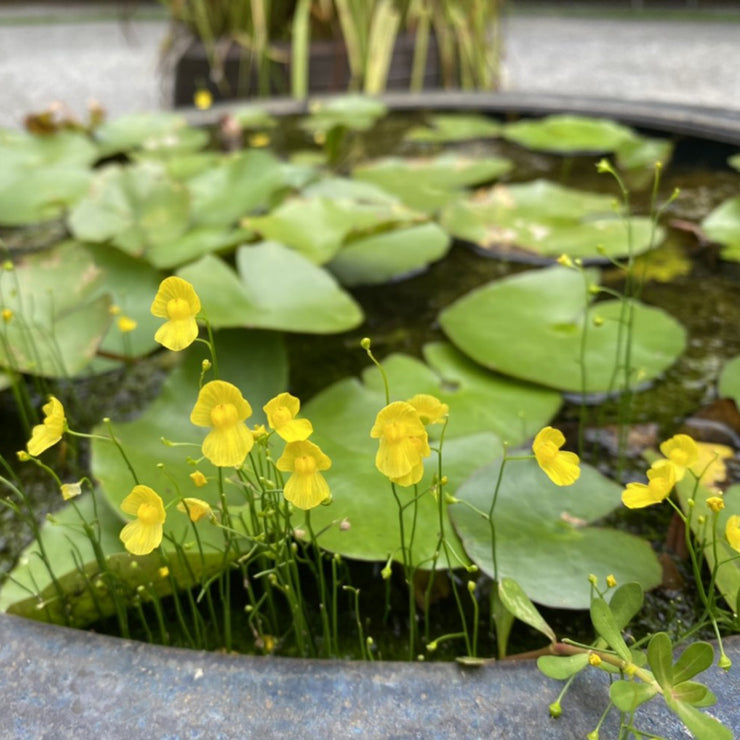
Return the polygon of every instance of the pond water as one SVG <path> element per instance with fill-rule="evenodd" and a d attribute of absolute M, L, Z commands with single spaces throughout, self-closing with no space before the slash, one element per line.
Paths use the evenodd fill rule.
<path fill-rule="evenodd" d="M 693 227 L 725 199 L 740 193 L 740 174 L 726 164 L 735 147 L 684 137 L 676 141 L 673 157 L 663 174 L 659 191 L 665 197 L 678 187 L 680 193 L 662 219 L 668 233 L 662 246 L 651 254 L 641 301 L 661 308 L 678 320 L 687 332 L 686 350 L 664 374 L 634 397 L 630 421 L 638 442 L 628 449 L 628 463 L 619 473 L 627 481 L 645 468 L 641 452 L 676 432 L 685 422 L 696 438 L 738 446 L 740 419 L 717 403 L 717 379 L 725 363 L 740 354 L 740 263 L 721 261 L 716 248 L 704 241 Z M 416 275 L 381 285 L 352 287 L 351 292 L 367 318 L 357 329 L 331 335 L 290 334 L 287 343 L 290 366 L 290 390 L 306 402 L 340 378 L 359 375 L 369 363 L 360 346 L 361 337 L 371 336 L 375 355 L 382 358 L 398 351 L 419 358 L 426 343 L 447 338 L 439 322 L 440 312 L 479 285 L 540 267 L 548 259 L 534 258 L 512 260 L 457 240 L 446 256 Z M 78 428 L 92 427 L 104 414 L 119 420 L 131 419 L 156 395 L 168 371 L 168 358 L 157 354 L 111 373 L 54 388 L 77 417 Z M 688 620 L 694 608 L 689 569 L 670 550 L 667 540 L 671 517 L 668 507 L 644 512 L 615 511 L 605 522 L 644 535 L 663 556 L 665 585 L 652 593 L 637 629 L 665 628 L 667 621 Z M 473 159 L 493 156 L 509 158 L 515 166 L 501 181 L 512 184 L 542 178 L 567 186 L 616 196 L 614 180 L 596 171 L 597 156 L 552 156 L 497 139 L 453 145 L 452 149 Z M 379 123 L 370 137 L 354 132 L 345 140 L 337 161 L 338 171 L 350 171 L 354 164 L 379 155 L 438 152 L 438 145 L 419 146 L 403 139 L 404 133 L 421 120 L 419 116 L 395 116 Z M 587 409 L 586 458 L 606 474 L 617 475 L 614 452 L 620 402 L 603 398 Z M 365 618 L 366 633 L 382 637 L 383 658 L 404 653 L 404 619 L 368 608 Z M 369 603 L 384 604 L 386 587 L 393 590 L 389 602 L 404 601 L 402 583 L 379 581 L 380 564 L 353 564 L 352 583 L 370 595 Z M 35 467 L 22 466 L 17 469 L 40 519 L 58 505 L 58 495 Z M 28 537 L 6 509 L 0 515 L 0 574 L 9 571 Z M 12 461 L 23 433 L 13 417 L 11 392 L 3 391 L 2 455 Z M 577 394 L 570 393 L 552 424 L 574 440 L 583 409 Z M 309 145 L 309 138 L 290 120 L 270 135 L 279 154 Z M 558 634 L 566 630 L 575 638 L 587 635 L 587 620 L 580 614 L 546 611 Z M 85 445 L 65 447 L 68 457 L 56 459 L 66 479 L 87 470 L 89 449 Z M 510 642 L 514 652 L 542 643 L 526 627 L 520 626 Z M 649 213 L 650 186 L 633 190 L 631 204 L 634 214 Z M 601 284 L 617 291 L 623 287 L 623 273 L 605 264 Z M 245 650 L 255 649 L 252 635 L 247 631 L 234 647 Z M 484 626 L 480 652 L 493 652 L 493 643 Z M 433 630 L 436 634 L 448 628 L 443 608 Z M 740 466 L 729 462 L 730 482 L 740 481 Z M 358 635 L 351 634 L 342 652 L 350 655 Z M 454 657 L 456 648 L 453 643 L 435 657 Z M 243 603 L 235 604 L 234 621 L 243 616 Z M 10 244 L 18 231 L 4 234 Z M 100 622 L 95 628 L 104 631 L 110 626 Z M 174 633 L 170 642 L 181 642 Z"/>

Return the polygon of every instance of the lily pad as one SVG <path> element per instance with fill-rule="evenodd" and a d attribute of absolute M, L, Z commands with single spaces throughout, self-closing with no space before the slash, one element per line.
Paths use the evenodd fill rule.
<path fill-rule="evenodd" d="M 201 361 L 209 356 L 203 345 L 196 343 L 186 350 L 184 359 L 168 377 L 159 396 L 134 422 L 114 423 L 114 431 L 141 483 L 151 486 L 168 503 L 181 495 L 194 495 L 216 505 L 218 499 L 217 470 L 205 459 L 197 465 L 210 482 L 198 489 L 188 475 L 196 469 L 186 461 L 201 456 L 200 447 L 206 431 L 189 423 L 189 416 L 198 395 Z M 272 397 L 287 387 L 287 357 L 281 336 L 275 333 L 229 330 L 216 333 L 220 378 L 236 385 L 253 408 L 254 414 L 248 421 L 249 425 L 265 421 L 260 408 Z M 91 469 L 104 494 L 116 512 L 134 484 L 131 474 L 116 447 L 107 440 L 95 438 L 92 443 Z M 182 521 L 173 516 L 171 525 L 164 525 L 166 530 L 178 534 Z M 170 446 L 160 443 L 163 438 L 187 445 L 183 446 Z M 107 437 L 107 429 L 103 425 L 94 431 Z"/>
<path fill-rule="evenodd" d="M 471 292 L 441 312 L 439 320 L 444 331 L 456 346 L 480 364 L 508 375 L 574 393 L 602 393 L 615 391 L 615 366 L 619 337 L 625 337 L 626 328 L 620 319 L 623 304 L 617 299 L 592 304 L 593 298 L 585 289 L 583 276 L 576 271 L 556 266 L 530 271 L 487 284 Z M 686 332 L 678 322 L 661 310 L 633 302 L 631 381 L 636 387 L 656 378 L 675 362 L 685 348 Z M 586 332 L 583 356 L 586 376 L 583 380 L 580 368 L 584 327 Z M 587 282 L 592 283 L 598 280 L 598 271 L 588 270 Z"/>
<path fill-rule="evenodd" d="M 451 239 L 437 224 L 430 222 L 423 224 L 388 231 L 351 241 L 339 251 L 327 267 L 345 286 L 379 284 L 420 272 L 430 263 L 440 259 L 447 253 Z"/>
<path fill-rule="evenodd" d="M 171 243 L 186 231 L 190 210 L 190 196 L 182 185 L 169 179 L 161 166 L 153 162 L 143 162 L 133 166 L 123 167 L 116 165 L 108 166 L 99 173 L 86 197 L 81 200 L 69 215 L 68 223 L 75 237 L 83 241 L 98 242 L 108 241 L 123 251 L 133 256 L 143 256 L 154 245 Z"/>
<path fill-rule="evenodd" d="M 345 95 L 328 100 L 312 101 L 309 105 L 310 115 L 301 120 L 299 124 L 302 129 L 312 133 L 320 132 L 325 133 L 334 128 L 341 126 L 351 130 L 360 131 L 365 131 L 371 128 L 377 120 L 383 117 L 387 112 L 387 106 L 379 100 L 359 95 Z"/>
<path fill-rule="evenodd" d="M 738 171 L 740 171 L 740 152 L 728 158 L 728 164 L 733 168 Z"/>
<path fill-rule="evenodd" d="M 4 272 L 2 285 L 3 307 L 13 310 L 13 318 L 3 327 L 3 340 L 0 344 L 0 365 L 21 372 L 47 377 L 67 378 L 79 374 L 91 361 L 111 322 L 109 294 L 100 294 L 105 272 L 94 261 L 91 255 L 74 243 L 65 243 L 49 250 L 35 253 L 16 262 L 13 272 Z"/>
<path fill-rule="evenodd" d="M 718 389 L 720 397 L 733 399 L 740 409 L 740 355 L 727 362 L 723 368 L 719 378 Z"/>
<path fill-rule="evenodd" d="M 404 137 L 410 141 L 430 143 L 446 143 L 480 139 L 494 138 L 500 136 L 503 125 L 489 117 L 477 114 L 450 114 L 440 113 L 428 117 L 426 126 L 417 126 L 410 129 Z"/>
<path fill-rule="evenodd" d="M 21 169 L 28 171 L 45 167 L 74 168 L 87 168 L 95 162 L 99 155 L 98 147 L 84 134 L 68 131 L 58 131 L 53 134 L 40 136 L 16 130 L 0 129 L 0 159 L 3 163 L 3 171 Z"/>
<path fill-rule="evenodd" d="M 185 117 L 179 114 L 166 112 L 139 112 L 118 117 L 102 124 L 95 129 L 95 138 L 99 145 L 102 154 L 108 156 L 118 153 L 126 153 L 136 149 L 153 150 L 162 148 L 171 150 L 188 151 L 201 148 L 207 143 L 208 136 L 205 131 L 190 128 Z"/>
<path fill-rule="evenodd" d="M 192 198 L 192 220 L 197 225 L 217 227 L 233 226 L 243 217 L 259 209 L 269 208 L 276 193 L 287 186 L 285 165 L 266 151 L 249 150 L 223 159 L 220 164 L 203 171 L 188 180 L 187 186 Z"/>
<path fill-rule="evenodd" d="M 450 203 L 441 214 L 440 223 L 452 235 L 483 249 L 505 254 L 509 258 L 528 255 L 556 257 L 564 253 L 570 256 L 601 260 L 623 256 L 630 252 L 629 232 L 631 236 L 631 253 L 637 255 L 660 243 L 665 235 L 661 228 L 654 229 L 651 219 L 644 217 L 621 218 L 613 211 L 613 200 L 611 196 L 576 190 L 542 180 L 526 183 L 494 186 L 490 189 Z"/>
<path fill-rule="evenodd" d="M 193 227 L 173 241 L 155 244 L 147 251 L 146 258 L 149 263 L 158 268 L 174 268 L 193 261 L 207 254 L 224 252 L 233 250 L 236 246 L 251 240 L 254 236 L 253 232 L 242 228 L 202 227 Z"/>
<path fill-rule="evenodd" d="M 179 271 L 179 275 L 193 284 L 206 310 L 210 322 L 216 327 L 247 327 L 311 333 L 331 333 L 347 330 L 360 324 L 363 319 L 362 311 L 352 298 L 342 290 L 331 275 L 293 250 L 273 241 L 239 248 L 236 257 L 238 274 L 217 257 L 207 256 Z"/>
<path fill-rule="evenodd" d="M 344 199 L 323 197 L 307 198 L 296 197 L 287 200 L 267 215 L 243 219 L 243 225 L 260 233 L 265 239 L 282 243 L 295 249 L 316 264 L 324 264 L 332 259 L 351 234 L 360 234 L 373 231 L 387 225 L 413 222 L 420 219 L 419 214 L 392 203 L 369 203 L 348 198 Z"/>
<path fill-rule="evenodd" d="M 525 120 L 505 125 L 502 134 L 504 138 L 530 149 L 562 154 L 597 153 L 612 152 L 634 135 L 632 129 L 611 120 L 564 114 L 548 116 L 538 120 Z"/>
<path fill-rule="evenodd" d="M 432 157 L 387 157 L 355 167 L 352 174 L 355 179 L 372 183 L 395 195 L 410 207 L 426 213 L 435 212 L 459 194 L 459 189 L 493 181 L 512 169 L 512 161 L 499 157 L 474 157 L 448 152 Z"/>
<path fill-rule="evenodd" d="M 722 258 L 732 261 L 740 261 L 740 196 L 736 196 L 726 200 L 709 213 L 702 221 L 700 225 L 708 239 L 723 246 L 721 253 Z"/>
<path fill-rule="evenodd" d="M 636 581 L 646 590 L 661 583 L 661 568 L 649 543 L 626 533 L 590 525 L 621 504 L 621 487 L 584 464 L 579 480 L 569 487 L 558 487 L 550 481 L 534 460 L 519 460 L 506 463 L 494 513 L 498 577 L 514 578 L 533 601 L 553 608 L 585 609 L 589 607 L 591 587 L 588 578 L 593 572 L 601 581 L 611 573 L 620 582 Z M 469 557 L 490 577 L 494 574 L 489 521 L 464 504 L 455 504 L 449 508 L 450 517 Z M 456 492 L 456 497 L 484 512 L 488 512 L 501 464 L 499 460 L 475 472 Z"/>

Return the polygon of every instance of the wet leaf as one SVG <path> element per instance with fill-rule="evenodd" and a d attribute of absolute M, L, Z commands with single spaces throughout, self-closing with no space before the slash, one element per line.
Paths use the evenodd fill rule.
<path fill-rule="evenodd" d="M 476 114 L 452 114 L 438 113 L 427 117 L 427 125 L 414 127 L 406 133 L 405 139 L 416 142 L 443 143 L 464 141 L 478 139 L 494 138 L 500 135 L 502 128 L 500 123 L 487 116 Z"/>

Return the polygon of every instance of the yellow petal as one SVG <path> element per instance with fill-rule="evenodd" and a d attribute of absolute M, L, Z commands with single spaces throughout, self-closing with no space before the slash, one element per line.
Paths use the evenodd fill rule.
<path fill-rule="evenodd" d="M 419 463 L 406 475 L 395 479 L 391 478 L 392 482 L 404 487 L 415 485 L 422 479 L 424 471 L 423 461 L 419 461 Z"/>
<path fill-rule="evenodd" d="M 241 422 L 228 428 L 218 429 L 212 429 L 203 442 L 202 451 L 206 458 L 214 465 L 218 467 L 237 467 L 241 466 L 254 444 L 254 438 L 244 423 Z"/>
<path fill-rule="evenodd" d="M 198 335 L 198 326 L 195 318 L 187 318 L 185 319 L 165 322 L 156 332 L 154 338 L 156 342 L 173 351 L 180 351 L 188 347 L 194 342 Z"/>
<path fill-rule="evenodd" d="M 696 443 L 689 435 L 683 434 L 678 434 L 665 441 L 660 446 L 660 452 L 674 465 L 676 482 L 682 480 L 685 474 L 687 468 L 689 468 L 697 462 L 699 453 Z"/>
<path fill-rule="evenodd" d="M 196 522 L 204 518 L 213 516 L 211 506 L 205 501 L 197 498 L 187 497 L 177 504 L 177 509 L 182 512 L 187 514 L 192 522 Z"/>
<path fill-rule="evenodd" d="M 307 419 L 302 418 L 300 419 L 293 419 L 283 424 L 279 427 L 273 427 L 278 435 L 287 442 L 301 441 L 307 439 L 313 432 L 313 428 L 311 422 Z"/>
<path fill-rule="evenodd" d="M 240 423 L 252 415 L 252 409 L 249 403 L 243 397 L 240 390 L 234 385 L 225 381 L 215 380 L 207 383 L 200 389 L 198 397 L 190 416 L 190 422 L 197 426 L 206 427 L 213 426 L 212 412 L 217 406 L 230 404 L 234 406 L 236 419 Z"/>
<path fill-rule="evenodd" d="M 61 440 L 65 427 L 66 422 L 63 405 L 54 396 L 50 396 L 48 403 L 42 407 L 45 417 L 42 423 L 33 427 L 31 437 L 27 444 L 27 450 L 30 455 L 37 456 Z"/>
<path fill-rule="evenodd" d="M 161 524 L 146 525 L 137 519 L 124 526 L 119 536 L 127 551 L 135 555 L 146 555 L 152 552 L 161 543 L 163 535 L 163 528 Z"/>
<path fill-rule="evenodd" d="M 310 475 L 301 475 L 294 473 L 285 484 L 283 494 L 286 499 L 298 508 L 305 510 L 314 508 L 330 497 L 330 492 L 328 484 L 322 475 L 317 472 Z"/>
<path fill-rule="evenodd" d="M 573 484 L 580 476 L 580 462 L 579 457 L 575 453 L 564 451 L 560 451 L 554 459 L 546 465 L 541 466 L 552 482 L 559 486 L 567 486 Z"/>
<path fill-rule="evenodd" d="M 728 519 L 726 524 L 725 533 L 728 542 L 733 550 L 740 552 L 740 516 L 736 515 L 732 515 Z"/>

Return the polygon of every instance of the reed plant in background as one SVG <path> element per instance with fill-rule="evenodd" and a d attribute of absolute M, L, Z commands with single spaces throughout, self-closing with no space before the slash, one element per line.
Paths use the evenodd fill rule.
<path fill-rule="evenodd" d="M 500 18 L 503 0 L 162 0 L 174 24 L 169 44 L 174 48 L 194 37 L 202 42 L 209 62 L 211 83 L 225 95 L 252 93 L 267 95 L 275 91 L 274 65 L 286 65 L 290 70 L 290 95 L 304 99 L 308 93 L 311 41 L 335 40 L 346 55 L 349 72 L 348 89 L 373 94 L 385 92 L 395 46 L 401 33 L 413 36 L 413 59 L 409 90 L 415 91 L 423 88 L 425 67 L 435 45 L 438 52 L 441 77 L 445 87 L 492 90 L 498 87 L 502 44 Z M 224 71 L 226 56 L 235 45 L 244 53 L 236 90 L 230 90 Z M 249 89 L 250 81 L 256 79 L 256 89 Z"/>

